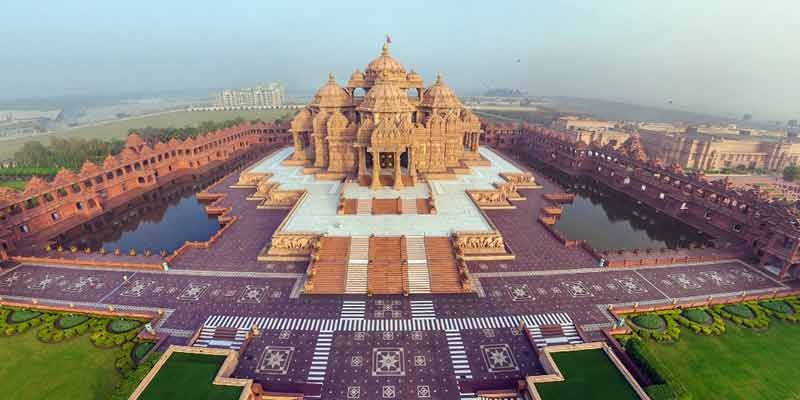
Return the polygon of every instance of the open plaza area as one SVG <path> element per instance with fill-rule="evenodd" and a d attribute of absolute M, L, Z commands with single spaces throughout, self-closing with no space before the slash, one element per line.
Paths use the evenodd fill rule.
<path fill-rule="evenodd" d="M 789 372 L 797 357 L 782 351 L 793 346 L 800 328 L 776 321 L 766 330 L 762 307 L 741 305 L 796 295 L 800 245 L 798 209 L 768 202 L 756 192 L 737 192 L 724 182 L 716 182 L 647 160 L 635 135 L 616 148 L 589 145 L 555 129 L 537 125 L 506 126 L 483 123 L 463 105 L 439 74 L 431 86 L 392 57 L 387 43 L 363 71 L 355 70 L 343 87 L 331 74 L 310 103 L 286 123 L 246 123 L 184 140 L 152 144 L 131 133 L 120 155 L 110 155 L 102 164 L 85 163 L 78 175 L 64 170 L 51 181 L 32 179 L 22 192 L 0 191 L 2 266 L 0 270 L 0 302 L 8 306 L 0 342 L 0 393 L 24 394 L 27 386 L 11 383 L 32 368 L 30 381 L 43 364 L 64 370 L 59 379 L 83 383 L 77 392 L 103 395 L 153 350 L 164 353 L 131 387 L 129 399 L 245 399 L 664 399 L 649 362 L 660 365 L 695 398 L 793 398 L 799 391 L 784 372 L 762 373 L 774 367 Z M 730 324 L 725 335 L 705 338 L 684 328 L 680 341 L 666 345 L 653 340 L 672 339 L 682 308 L 718 307 L 721 311 L 690 327 L 701 333 Z M 97 347 L 117 346 L 123 354 L 82 349 L 85 333 Z M 651 359 L 636 358 L 628 345 L 641 339 Z M 784 320 L 796 321 L 795 303 L 784 303 Z M 41 354 L 38 345 L 64 347 L 58 354 Z M 75 348 L 77 368 L 63 364 Z M 62 391 L 37 393 L 88 399 Z M 76 327 L 90 318 L 93 322 L 79 333 Z"/>

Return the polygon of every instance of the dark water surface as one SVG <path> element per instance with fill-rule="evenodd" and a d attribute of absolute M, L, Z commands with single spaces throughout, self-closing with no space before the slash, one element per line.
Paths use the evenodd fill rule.
<path fill-rule="evenodd" d="M 60 241 L 65 243 L 77 245 L 81 248 L 90 247 L 95 250 L 101 247 L 111 252 L 118 248 L 126 254 L 132 247 L 140 253 L 149 249 L 155 254 L 162 250 L 170 252 L 178 248 L 187 241 L 206 241 L 218 231 L 221 226 L 216 217 L 207 215 L 204 204 L 197 199 L 196 193 L 202 190 L 208 184 L 192 182 L 170 185 L 148 193 L 130 203 L 124 207 L 103 215 L 67 233 Z"/>
<path fill-rule="evenodd" d="M 563 211 L 554 228 L 571 240 L 584 240 L 597 250 L 635 249 L 686 248 L 693 245 L 710 244 L 709 238 L 694 228 L 644 204 L 637 204 L 636 200 L 589 178 L 574 178 L 552 168 L 537 163 L 536 170 L 561 186 L 565 191 L 576 195 L 572 204 L 562 204 Z"/>

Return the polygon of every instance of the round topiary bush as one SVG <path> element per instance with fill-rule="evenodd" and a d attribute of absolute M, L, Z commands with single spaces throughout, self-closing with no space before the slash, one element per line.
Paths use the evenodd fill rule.
<path fill-rule="evenodd" d="M 737 304 L 732 304 L 724 306 L 723 310 L 735 316 L 746 319 L 753 319 L 755 316 L 753 312 L 749 307 L 745 305 L 740 303 L 735 303 Z"/>
<path fill-rule="evenodd" d="M 793 314 L 794 310 L 792 306 L 785 301 L 781 300 L 775 300 L 771 301 L 764 301 L 759 304 L 763 307 L 771 311 L 772 311 L 784 314 Z"/>
<path fill-rule="evenodd" d="M 642 314 L 633 317 L 632 322 L 638 326 L 646 329 L 655 330 L 661 330 L 665 328 L 666 324 L 664 320 L 661 316 L 653 314 Z"/>
<path fill-rule="evenodd" d="M 109 322 L 107 328 L 108 331 L 114 333 L 123 333 L 128 332 L 134 329 L 138 328 L 144 324 L 141 321 L 120 319 L 116 319 Z"/>
<path fill-rule="evenodd" d="M 8 316 L 8 322 L 11 324 L 15 324 L 25 322 L 41 316 L 42 314 L 41 312 L 30 310 L 15 310 Z"/>
<path fill-rule="evenodd" d="M 59 329 L 69 329 L 75 327 L 84 323 L 88 321 L 91 317 L 84 315 L 64 315 L 55 322 L 55 327 Z"/>
<path fill-rule="evenodd" d="M 692 309 L 683 310 L 681 313 L 682 316 L 695 323 L 705 325 L 712 323 L 712 317 L 708 312 L 703 309 L 696 308 Z"/>

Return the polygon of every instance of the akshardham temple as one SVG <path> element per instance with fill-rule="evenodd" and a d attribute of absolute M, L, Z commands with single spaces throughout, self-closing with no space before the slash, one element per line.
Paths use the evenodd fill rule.
<path fill-rule="evenodd" d="M 407 72 L 403 65 L 390 55 L 388 44 L 384 44 L 381 54 L 367 65 L 365 72 L 355 70 L 344 88 L 338 85 L 332 73 L 316 94 L 312 102 L 295 117 L 290 126 L 295 146 L 293 161 L 311 160 L 314 168 L 333 173 L 357 173 L 359 177 L 376 177 L 388 169 L 394 187 L 403 187 L 404 176 L 413 182 L 418 173 L 442 173 L 451 168 L 463 166 L 462 161 L 480 158 L 478 151 L 480 121 L 474 114 L 465 108 L 439 74 L 434 84 L 426 88 L 421 76 L 413 71 Z M 373 189 L 382 186 L 381 180 L 369 178 Z M 408 96 L 409 91 L 415 92 L 413 97 Z"/>
<path fill-rule="evenodd" d="M 548 400 L 586 395 L 602 384 L 618 399 L 648 400 L 643 387 L 654 383 L 614 337 L 639 332 L 662 335 L 693 326 L 673 321 L 686 307 L 710 312 L 735 303 L 785 300 L 796 317 L 800 258 L 800 206 L 772 200 L 760 189 L 745 190 L 649 157 L 640 135 L 590 140 L 553 125 L 480 123 L 438 76 L 431 86 L 393 58 L 386 43 L 378 57 L 341 83 L 331 74 L 310 102 L 287 122 L 241 124 L 183 140 L 161 141 L 129 134 L 123 150 L 96 163 L 87 161 L 79 171 L 63 170 L 49 179 L 32 178 L 22 191 L 0 190 L 0 334 L 16 336 L 28 328 L 66 339 L 79 328 L 60 326 L 63 317 L 101 314 L 103 320 L 87 323 L 92 338 L 136 340 L 118 354 L 158 351 L 164 354 L 128 399 L 162 400 L 167 387 L 180 398 L 199 397 L 184 389 L 208 390 L 214 398 L 257 400 L 343 399 Z M 146 238 L 176 236 L 177 246 L 122 244 L 109 236 L 131 232 Z M 219 366 L 214 372 L 175 380 L 173 372 L 189 359 Z M 638 327 L 632 315 L 655 312 L 664 331 Z M 660 231 L 702 237 L 702 242 L 679 237 L 671 248 Z M 558 353 L 584 352 L 587 362 L 559 361 Z M 586 237 L 559 227 L 571 214 Z M 134 320 L 142 331 L 110 331 L 115 321 L 124 326 Z M 70 240 L 70 230 L 80 237 L 101 236 L 102 244 Z M 198 231 L 210 219 L 217 219 L 206 236 L 183 236 Z M 596 237 L 612 237 L 614 247 L 597 247 Z M 646 236 L 645 244 L 628 247 L 631 237 Z M 708 318 L 702 329 L 717 325 L 717 314 Z"/>

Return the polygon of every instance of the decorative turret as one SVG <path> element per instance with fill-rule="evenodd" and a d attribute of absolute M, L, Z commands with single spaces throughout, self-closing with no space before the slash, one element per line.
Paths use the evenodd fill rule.
<path fill-rule="evenodd" d="M 349 94 L 336 82 L 334 74 L 330 72 L 328 80 L 317 92 L 311 104 L 311 105 L 321 107 L 346 107 L 352 105 L 352 100 Z"/>
<path fill-rule="evenodd" d="M 449 87 L 444 84 L 441 74 L 437 74 L 436 82 L 430 87 L 423 92 L 422 101 L 419 106 L 435 108 L 454 108 L 461 107 L 461 103 Z"/>

